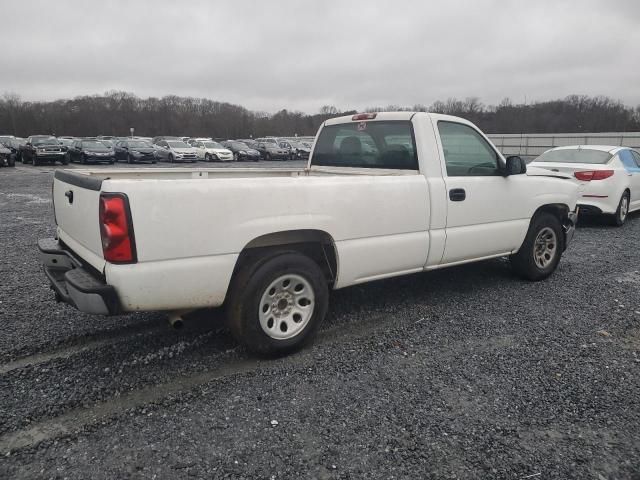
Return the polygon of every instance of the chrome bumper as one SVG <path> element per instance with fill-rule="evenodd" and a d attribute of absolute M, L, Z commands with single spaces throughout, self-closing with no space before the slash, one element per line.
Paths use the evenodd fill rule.
<path fill-rule="evenodd" d="M 564 222 L 563 227 L 565 233 L 565 237 L 564 248 L 566 249 L 569 244 L 572 240 L 574 236 L 576 227 L 578 220 L 578 214 L 579 210 L 578 206 L 574 212 L 569 212 L 568 215 L 567 220 Z"/>

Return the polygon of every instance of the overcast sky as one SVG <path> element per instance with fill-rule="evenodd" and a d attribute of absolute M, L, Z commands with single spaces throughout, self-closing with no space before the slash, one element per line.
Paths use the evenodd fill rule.
<path fill-rule="evenodd" d="M 283 108 L 314 113 L 323 105 L 359 110 L 374 106 L 427 104 L 452 97 L 479 97 L 485 104 L 494 104 L 508 96 L 515 103 L 560 98 L 570 94 L 607 95 L 631 105 L 640 105 L 640 0 L 579 1 L 543 0 L 510 1 L 450 0 L 438 2 L 414 0 L 374 1 L 331 0 L 207 1 L 59 1 L 2 0 L 0 38 L 3 58 L 0 93 L 13 92 L 28 100 L 67 98 L 118 89 L 145 97 L 171 94 L 202 97 L 240 104 L 250 109 L 273 112 Z"/>

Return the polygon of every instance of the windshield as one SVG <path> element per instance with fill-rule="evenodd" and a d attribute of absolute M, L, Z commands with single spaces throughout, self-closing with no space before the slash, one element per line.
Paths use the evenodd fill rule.
<path fill-rule="evenodd" d="M 142 141 L 130 141 L 126 144 L 130 147 L 133 148 L 151 148 L 151 146 L 149 143 Z"/>
<path fill-rule="evenodd" d="M 234 142 L 230 144 L 235 148 L 240 149 L 248 149 L 251 148 L 246 145 L 246 144 L 239 142 Z"/>
<path fill-rule="evenodd" d="M 75 140 L 69 139 L 58 139 L 60 144 L 64 145 L 65 146 L 69 146 L 73 145 L 74 141 Z"/>
<path fill-rule="evenodd" d="M 565 149 L 551 150 L 546 152 L 533 161 L 538 162 L 569 163 L 603 164 L 607 163 L 612 157 L 611 153 L 604 151 L 585 148 L 577 148 L 575 149 Z"/>
<path fill-rule="evenodd" d="M 173 148 L 191 148 L 191 146 L 181 141 L 168 141 L 169 146 Z"/>
<path fill-rule="evenodd" d="M 85 148 L 94 149 L 98 149 L 103 150 L 107 148 L 104 144 L 98 141 L 83 141 L 82 143 L 82 147 Z"/>
<path fill-rule="evenodd" d="M 206 148 L 222 149 L 224 148 L 223 146 L 216 142 L 204 142 L 205 149 Z"/>
<path fill-rule="evenodd" d="M 375 122 L 358 122 L 328 126 L 323 128 L 318 139 L 313 156 L 312 164 L 322 166 L 333 166 L 396 169 L 418 169 L 418 165 L 412 125 L 410 121 L 379 121 Z"/>
<path fill-rule="evenodd" d="M 51 137 L 47 138 L 33 138 L 32 141 L 32 145 L 55 145 L 59 144 L 58 140 L 54 137 Z"/>

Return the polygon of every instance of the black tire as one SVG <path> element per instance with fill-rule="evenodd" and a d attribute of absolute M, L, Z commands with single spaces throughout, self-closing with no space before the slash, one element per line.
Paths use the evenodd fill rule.
<path fill-rule="evenodd" d="M 129 164 L 133 164 L 134 162 L 134 160 L 132 156 L 130 155 L 132 154 L 128 154 L 127 157 L 127 163 Z"/>
<path fill-rule="evenodd" d="M 16 159 L 16 158 L 15 154 L 11 154 L 8 159 L 8 166 L 11 167 L 15 167 Z"/>
<path fill-rule="evenodd" d="M 270 154 L 268 153 L 266 153 L 265 156 L 265 160 L 267 161 L 271 161 L 271 159 L 272 159 Z"/>
<path fill-rule="evenodd" d="M 237 152 L 234 152 L 233 155 L 233 159 L 235 162 L 239 161 L 239 156 Z"/>
<path fill-rule="evenodd" d="M 629 191 L 625 191 L 622 195 L 618 204 L 615 214 L 610 216 L 610 223 L 614 226 L 620 227 L 624 225 L 628 216 L 629 205 L 630 201 L 630 196 Z M 626 200 L 626 208 L 623 209 L 623 204 Z"/>
<path fill-rule="evenodd" d="M 158 162 L 156 160 L 152 160 L 151 163 L 151 164 L 155 164 Z"/>
<path fill-rule="evenodd" d="M 62 165 L 68 165 L 70 162 L 70 158 L 68 154 L 65 154 L 63 157 L 62 162 L 61 160 Z"/>
<path fill-rule="evenodd" d="M 169 161 L 170 163 L 174 163 L 174 157 L 171 153 L 169 156 Z"/>
<path fill-rule="evenodd" d="M 37 161 L 37 156 L 34 154 L 32 157 L 32 162 L 31 162 L 33 166 L 38 166 L 39 164 L 38 159 Z"/>
<path fill-rule="evenodd" d="M 267 257 L 248 263 L 235 274 L 231 283 L 228 298 L 225 304 L 226 308 L 227 323 L 234 337 L 254 353 L 267 356 L 282 355 L 298 350 L 312 339 L 327 312 L 328 304 L 328 284 L 320 267 L 311 258 L 294 251 L 281 251 Z M 259 315 L 260 302 L 270 284 L 280 277 L 288 274 L 303 277 L 312 288 L 315 298 L 313 311 L 308 321 L 301 331 L 291 338 L 285 339 L 277 339 L 268 335 L 260 324 Z"/>
<path fill-rule="evenodd" d="M 548 277 L 554 272 L 558 265 L 564 249 L 564 243 L 565 239 L 561 224 L 557 217 L 549 213 L 542 212 L 535 215 L 530 224 L 530 226 L 524 241 L 519 251 L 510 257 L 511 263 L 514 270 L 519 276 L 531 281 L 539 281 Z M 544 236 L 550 236 L 549 229 L 555 234 L 555 240 L 547 241 L 547 246 L 553 243 L 553 252 L 543 255 L 535 255 L 541 247 L 536 241 L 542 236 L 540 240 L 544 241 Z M 535 258 L 546 257 L 541 261 L 548 262 L 541 266 Z"/>
<path fill-rule="evenodd" d="M 208 153 L 206 153 L 204 158 L 206 162 L 211 162 L 212 160 L 212 158 L 210 154 Z"/>

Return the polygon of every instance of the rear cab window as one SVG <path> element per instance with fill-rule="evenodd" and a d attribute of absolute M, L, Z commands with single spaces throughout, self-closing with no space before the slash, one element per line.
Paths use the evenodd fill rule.
<path fill-rule="evenodd" d="M 412 121 L 368 121 L 331 125 L 323 127 L 317 140 L 312 159 L 312 165 L 317 166 L 418 170 L 418 162 Z"/>

